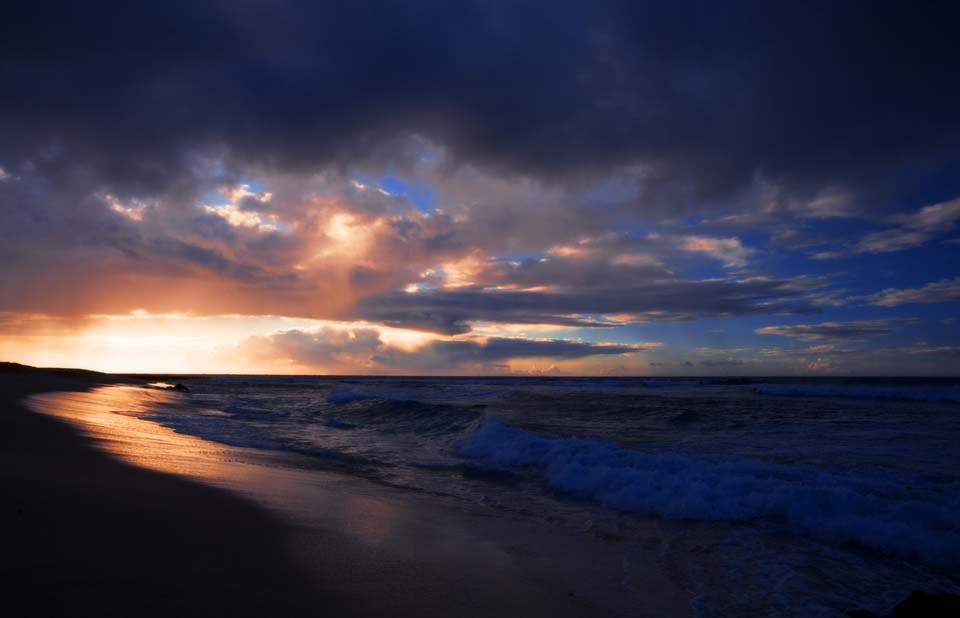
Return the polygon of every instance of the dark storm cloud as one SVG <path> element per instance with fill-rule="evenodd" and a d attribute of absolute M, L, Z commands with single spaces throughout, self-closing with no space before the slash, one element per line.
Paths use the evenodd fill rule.
<path fill-rule="evenodd" d="M 0 134 L 0 165 L 13 174 L 26 160 L 46 175 L 90 174 L 120 193 L 147 194 L 164 190 L 208 156 L 274 168 L 307 169 L 330 163 L 378 160 L 400 165 L 418 156 L 403 137 L 415 132 L 449 151 L 452 160 L 520 174 L 567 179 L 635 162 L 644 166 L 648 197 L 684 201 L 693 197 L 722 198 L 761 175 L 779 186 L 810 196 L 831 185 L 878 191 L 898 181 L 897 166 L 934 171 L 952 163 L 960 132 L 954 109 L 958 107 L 956 12 L 953 3 L 771 3 L 521 2 L 311 3 L 253 2 L 72 3 L 16 3 L 5 10 L 0 32 Z"/>
<path fill-rule="evenodd" d="M 526 324 L 542 323 L 569 326 L 594 325 L 598 322 L 589 316 L 626 314 L 633 320 L 684 320 L 705 317 L 730 317 L 743 315 L 781 313 L 812 313 L 819 310 L 805 298 L 818 280 L 753 278 L 744 280 L 663 280 L 634 284 L 628 287 L 614 286 L 581 290 L 573 289 L 555 291 L 486 289 L 475 287 L 446 290 L 426 290 L 415 293 L 390 293 L 369 298 L 359 304 L 357 312 L 362 318 L 394 326 L 420 329 L 452 334 L 468 332 L 472 322 L 481 321 Z"/>

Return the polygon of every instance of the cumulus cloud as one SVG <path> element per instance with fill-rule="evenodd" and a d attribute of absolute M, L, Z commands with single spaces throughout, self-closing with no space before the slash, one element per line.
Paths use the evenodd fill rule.
<path fill-rule="evenodd" d="M 702 236 L 687 236 L 681 240 L 680 246 L 687 251 L 703 253 L 723 262 L 726 267 L 741 267 L 746 265 L 748 259 L 755 251 L 742 245 L 741 241 L 737 238 L 714 238 Z"/>
<path fill-rule="evenodd" d="M 145 202 L 97 192 L 86 180 L 67 187 L 52 186 L 34 175 L 17 182 L 0 184 L 0 202 L 19 206 L 0 209 L 0 223 L 10 234 L 1 247 L 0 307 L 54 313 L 124 313 L 134 308 L 199 313 L 266 313 L 325 318 L 360 296 L 402 286 L 429 264 L 463 249 L 445 247 L 440 239 L 450 231 L 450 217 L 420 213 L 407 200 L 368 196 L 352 187 L 344 177 L 334 174 L 322 177 L 280 175 L 269 180 L 274 192 L 253 193 L 242 184 L 221 185 L 214 192 L 207 182 L 187 183 L 179 194 Z"/>
<path fill-rule="evenodd" d="M 806 324 L 782 326 L 769 326 L 756 329 L 755 332 L 759 334 L 785 336 L 805 341 L 860 340 L 892 332 L 893 325 L 915 322 L 916 318 L 890 318 L 888 319 L 862 320 L 842 322 L 827 322 L 816 324 Z"/>
<path fill-rule="evenodd" d="M 444 201 L 445 209 L 422 212 L 405 197 L 390 194 L 334 171 L 320 175 L 278 174 L 264 180 L 256 191 L 243 181 L 211 187 L 200 181 L 185 184 L 180 195 L 145 202 L 96 193 L 78 205 L 71 200 L 71 192 L 51 188 L 39 194 L 28 184 L 0 188 L 0 197 L 25 204 L 32 217 L 17 209 L 0 212 L 0 220 L 21 231 L 0 250 L 9 259 L 0 266 L 8 274 L 0 284 L 0 306 L 13 309 L 73 314 L 126 312 L 136 307 L 159 312 L 272 314 L 323 319 L 364 319 L 452 333 L 466 332 L 471 321 L 601 327 L 633 320 L 672 319 L 815 310 L 818 303 L 807 297 L 825 284 L 802 278 L 780 279 L 758 276 L 712 280 L 684 279 L 666 264 L 693 250 L 731 265 L 740 265 L 752 252 L 736 238 L 665 233 L 632 234 L 591 227 L 577 203 L 567 204 L 566 215 L 525 223 L 524 209 L 546 208 L 557 196 L 537 185 L 503 185 L 503 201 L 483 201 L 476 205 Z M 480 184 L 458 198 L 497 196 L 501 183 L 484 175 Z M 532 253 L 517 258 L 497 254 L 512 248 Z M 437 190 L 454 190 L 457 173 Z M 442 162 L 420 164 L 435 171 Z M 402 290 L 421 290 L 411 297 Z"/>
<path fill-rule="evenodd" d="M 369 370 L 373 365 L 372 356 L 384 346 L 378 330 L 371 328 L 342 328 L 324 327 L 313 330 L 291 329 L 268 335 L 255 335 L 246 337 L 238 345 L 221 349 L 221 354 L 232 354 L 259 363 L 283 364 L 306 367 L 354 367 L 360 370 Z"/>

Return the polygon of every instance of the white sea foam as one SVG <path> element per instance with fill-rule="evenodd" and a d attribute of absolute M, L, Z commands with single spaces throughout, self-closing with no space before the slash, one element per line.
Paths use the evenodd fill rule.
<path fill-rule="evenodd" d="M 755 392 L 761 394 L 787 396 L 820 397 L 872 398 L 923 401 L 960 402 L 960 387 L 922 387 L 918 388 L 902 387 L 881 387 L 862 385 L 818 385 L 804 384 L 800 385 L 786 384 L 759 384 L 754 387 Z"/>
<path fill-rule="evenodd" d="M 624 448 L 613 443 L 595 439 L 565 438 L 529 432 L 489 420 L 462 445 L 460 454 L 488 465 L 507 467 L 530 467 L 539 471 L 550 487 L 598 501 L 619 510 L 652 514 L 675 519 L 714 520 L 742 520 L 763 519 L 781 523 L 798 533 L 843 542 L 852 542 L 941 564 L 960 565 L 960 488 L 935 486 L 916 480 L 833 471 L 806 465 L 791 465 L 755 459 L 699 455 L 677 450 L 646 452 Z"/>

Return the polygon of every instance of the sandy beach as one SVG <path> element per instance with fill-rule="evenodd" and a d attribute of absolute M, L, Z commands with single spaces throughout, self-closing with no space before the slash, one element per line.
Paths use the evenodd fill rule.
<path fill-rule="evenodd" d="M 237 616 L 241 615 L 562 616 L 613 615 L 642 598 L 642 607 L 633 606 L 634 615 L 685 615 L 690 611 L 682 591 L 672 588 L 655 567 L 637 567 L 631 575 L 641 592 L 624 597 L 622 556 L 600 540 L 569 537 L 561 531 L 520 522 L 466 514 L 423 497 L 328 472 L 299 472 L 245 460 L 247 452 L 173 433 L 148 423 L 87 431 L 25 409 L 23 399 L 31 396 L 35 408 L 53 404 L 63 416 L 96 414 L 90 402 L 103 400 L 104 385 L 131 381 L 101 374 L 5 373 L 2 377 L 3 528 L 9 539 L 3 561 L 5 616 L 143 615 Z"/>
<path fill-rule="evenodd" d="M 205 487 L 168 475 L 128 466 L 99 453 L 63 423 L 26 411 L 19 402 L 26 395 L 42 391 L 82 390 L 116 380 L 105 375 L 6 371 L 0 377 L 0 448 L 2 484 L 2 528 L 4 532 L 2 613 L 7 616 L 159 616 L 180 615 L 213 616 L 318 615 L 318 607 L 325 613 L 344 615 L 329 596 L 322 595 L 313 579 L 292 561 L 283 548 L 290 531 L 266 511 L 227 492 Z"/>

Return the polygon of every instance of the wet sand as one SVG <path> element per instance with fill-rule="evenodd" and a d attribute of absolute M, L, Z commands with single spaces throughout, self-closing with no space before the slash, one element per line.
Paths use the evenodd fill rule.
<path fill-rule="evenodd" d="M 0 614 L 7 616 L 187 616 L 346 615 L 329 594 L 324 596 L 314 580 L 283 550 L 291 531 L 264 509 L 225 491 L 201 486 L 176 477 L 126 465 L 96 451 L 65 424 L 25 410 L 19 401 L 30 393 L 55 390 L 83 390 L 114 379 L 109 377 L 6 372 L 0 375 L 0 514 L 4 540 L 0 560 Z"/>
<path fill-rule="evenodd" d="M 663 577 L 654 562 L 634 564 L 626 583 L 622 554 L 595 540 L 577 538 L 546 527 L 463 512 L 430 499 L 342 475 L 270 465 L 259 452 L 229 447 L 178 434 L 149 422 L 115 414 L 95 420 L 80 420 L 103 409 L 103 390 L 88 394 L 113 378 L 0 374 L 0 433 L 2 437 L 3 529 L 10 540 L 2 559 L 5 615 L 162 615 L 225 616 L 261 615 L 402 616 L 687 616 L 689 600 Z M 43 390 L 63 393 L 36 397 L 33 407 L 53 406 L 53 413 L 71 424 L 26 410 L 18 401 Z"/>

